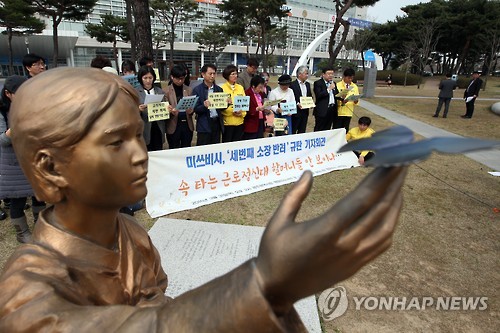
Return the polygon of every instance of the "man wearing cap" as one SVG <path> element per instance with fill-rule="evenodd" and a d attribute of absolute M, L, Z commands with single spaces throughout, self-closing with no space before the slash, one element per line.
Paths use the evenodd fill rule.
<path fill-rule="evenodd" d="M 292 115 L 292 125 L 294 134 L 306 132 L 307 122 L 309 115 L 309 108 L 303 108 L 300 102 L 300 97 L 312 97 L 312 94 L 310 84 L 307 80 L 309 75 L 309 69 L 305 66 L 300 66 L 297 70 L 297 79 L 293 82 L 290 87 L 294 93 L 296 104 L 297 102 L 297 114 Z"/>
<path fill-rule="evenodd" d="M 269 94 L 269 101 L 280 100 L 280 104 L 271 106 L 272 110 L 278 118 L 285 118 L 287 122 L 288 130 L 288 134 L 293 134 L 291 115 L 282 115 L 282 103 L 295 103 L 295 96 L 293 92 L 290 88 L 291 82 L 292 84 L 292 79 L 290 75 L 285 74 L 278 77 L 278 87 L 272 90 Z M 281 131 L 275 131 L 275 135 L 279 136 L 280 135 L 287 134 L 285 128 L 285 132 Z"/>
<path fill-rule="evenodd" d="M 313 88 L 316 99 L 316 106 L 313 113 L 315 117 L 315 124 L 314 131 L 330 130 L 332 128 L 333 124 L 337 117 L 337 102 L 335 96 L 339 93 L 333 80 L 334 76 L 334 71 L 333 67 L 326 67 L 322 69 L 322 78 L 314 82 Z"/>
<path fill-rule="evenodd" d="M 472 79 L 464 93 L 464 97 L 466 105 L 466 114 L 461 116 L 462 118 L 467 119 L 471 119 L 474 111 L 474 104 L 477 97 L 482 86 L 483 82 L 480 78 L 480 74 L 478 71 L 474 71 L 472 75 Z"/>

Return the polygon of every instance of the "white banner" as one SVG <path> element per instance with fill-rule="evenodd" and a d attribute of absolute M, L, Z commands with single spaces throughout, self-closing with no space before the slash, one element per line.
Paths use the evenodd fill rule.
<path fill-rule="evenodd" d="M 337 170 L 359 166 L 357 157 L 352 152 L 336 153 L 340 147 L 346 143 L 344 129 L 334 130 L 283 136 L 177 149 L 150 152 L 147 185 L 146 209 L 153 218 L 180 211 L 190 209 L 231 198 L 294 182 L 298 179 L 305 170 L 311 170 L 315 176 Z"/>

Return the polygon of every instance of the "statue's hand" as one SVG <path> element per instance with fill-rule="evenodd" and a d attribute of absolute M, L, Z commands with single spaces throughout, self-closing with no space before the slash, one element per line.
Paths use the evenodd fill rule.
<path fill-rule="evenodd" d="M 406 167 L 392 167 L 390 168 L 378 168 L 365 178 L 358 187 L 322 215 L 312 220 L 300 223 L 294 221 L 302 203 L 309 192 L 312 184 L 312 176 L 310 172 L 306 172 L 286 195 L 269 223 L 262 238 L 256 263 L 258 281 L 264 295 L 278 315 L 287 313 L 295 301 L 321 291 L 351 276 L 364 265 L 386 250 L 391 244 L 391 239 L 402 205 L 401 189 L 406 173 Z"/>

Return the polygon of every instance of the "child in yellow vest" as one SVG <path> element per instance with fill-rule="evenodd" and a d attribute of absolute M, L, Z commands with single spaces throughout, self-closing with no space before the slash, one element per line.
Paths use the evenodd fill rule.
<path fill-rule="evenodd" d="M 358 127 L 352 128 L 346 135 L 346 140 L 348 141 L 371 137 L 375 131 L 369 127 L 371 123 L 371 118 L 363 116 L 358 121 Z M 370 151 L 354 151 L 354 152 L 358 158 L 359 165 L 364 165 L 365 161 L 368 160 L 374 156 L 374 153 Z"/>

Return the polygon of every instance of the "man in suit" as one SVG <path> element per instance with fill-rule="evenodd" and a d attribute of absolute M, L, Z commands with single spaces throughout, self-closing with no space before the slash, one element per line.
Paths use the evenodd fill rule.
<path fill-rule="evenodd" d="M 222 115 L 222 109 L 212 108 L 208 99 L 208 94 L 213 92 L 214 93 L 223 92 L 222 88 L 215 84 L 216 72 L 217 69 L 215 65 L 211 64 L 205 64 L 201 69 L 201 74 L 204 81 L 193 89 L 193 94 L 199 97 L 194 109 L 197 119 L 196 125 L 197 137 L 197 146 L 219 143 L 221 142 L 221 135 L 224 129 Z"/>
<path fill-rule="evenodd" d="M 450 102 L 453 97 L 453 90 L 455 90 L 457 86 L 457 82 L 451 79 L 451 73 L 446 73 L 446 79 L 441 81 L 439 85 L 440 92 L 438 96 L 439 100 L 438 103 L 437 108 L 433 117 L 439 117 L 440 110 L 444 102 L 445 107 L 444 111 L 443 118 L 447 118 L 447 116 L 449 109 Z"/>
<path fill-rule="evenodd" d="M 336 85 L 333 81 L 334 75 L 334 71 L 333 67 L 326 67 L 322 69 L 322 78 L 314 82 L 313 88 L 316 99 L 316 106 L 313 113 L 315 117 L 315 124 L 314 131 L 330 130 L 332 128 L 333 124 L 337 117 L 337 103 L 335 97 L 338 92 Z"/>
<path fill-rule="evenodd" d="M 474 71 L 472 75 L 472 79 L 464 93 L 464 97 L 466 104 L 466 114 L 461 116 L 462 118 L 467 119 L 471 119 L 474 111 L 474 104 L 477 97 L 482 86 L 483 82 L 480 78 L 480 74 L 478 71 Z"/>
<path fill-rule="evenodd" d="M 193 118 L 194 109 L 192 108 L 185 110 L 178 110 L 176 107 L 178 102 L 184 97 L 190 96 L 192 93 L 192 89 L 185 84 L 186 70 L 180 65 L 175 65 L 171 71 L 171 83 L 165 90 L 166 99 L 173 108 L 170 112 L 170 117 L 166 122 L 166 132 L 169 149 L 190 147 L 193 136 L 194 127 Z"/>
<path fill-rule="evenodd" d="M 309 108 L 303 108 L 300 103 L 300 97 L 312 97 L 311 87 L 309 82 L 307 82 L 308 77 L 309 73 L 307 66 L 300 66 L 297 70 L 297 79 L 293 82 L 290 87 L 294 94 L 297 105 L 297 114 L 292 115 L 292 124 L 293 134 L 302 133 L 306 133 L 307 122 L 309 115 Z"/>

